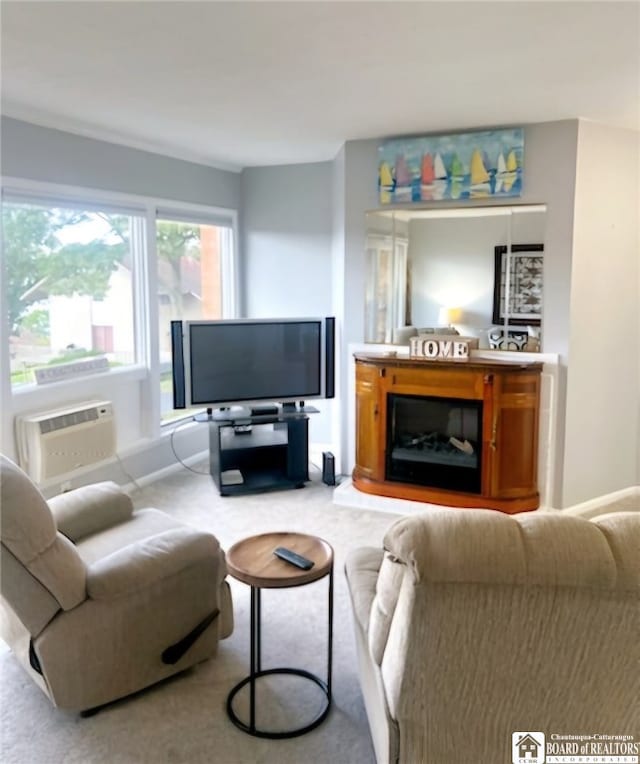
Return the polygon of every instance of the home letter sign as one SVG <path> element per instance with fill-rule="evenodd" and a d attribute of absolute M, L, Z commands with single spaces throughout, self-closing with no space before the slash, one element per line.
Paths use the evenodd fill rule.
<path fill-rule="evenodd" d="M 464 361 L 469 359 L 471 349 L 479 347 L 477 338 L 446 335 L 418 335 L 410 339 L 410 356 L 414 358 L 422 358 L 426 360 L 447 360 Z"/>

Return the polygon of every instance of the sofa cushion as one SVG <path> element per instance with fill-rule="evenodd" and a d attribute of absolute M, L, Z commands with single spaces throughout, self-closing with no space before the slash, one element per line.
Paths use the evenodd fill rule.
<path fill-rule="evenodd" d="M 623 588 L 628 578 L 618 571 L 615 556 L 605 534 L 605 528 L 579 517 L 562 515 L 558 512 L 542 512 L 522 513 L 512 516 L 488 509 L 464 510 L 440 508 L 399 520 L 388 530 L 384 541 L 385 547 L 396 557 L 406 563 L 416 582 L 491 583 L 589 587 L 608 589 Z M 618 545 L 618 554 L 623 555 L 622 546 Z"/>
<path fill-rule="evenodd" d="M 640 516 L 637 511 L 611 513 L 592 518 L 592 521 L 604 536 L 608 543 L 615 561 L 617 570 L 617 588 L 628 589 L 640 589 L 640 568 L 637 563 L 640 552 Z"/>
<path fill-rule="evenodd" d="M 98 532 L 130 519 L 133 512 L 133 504 L 130 497 L 125 493 L 112 481 L 105 481 L 99 483 L 83 486 L 50 499 L 48 503 L 56 522 L 58 530 L 74 542 Z"/>
<path fill-rule="evenodd" d="M 2 597 L 22 623 L 31 636 L 37 636 L 60 609 L 60 604 L 53 596 L 6 547 L 2 546 L 0 553 L 0 580 Z M 4 632 L 0 631 L 0 635 L 8 641 Z"/>
<path fill-rule="evenodd" d="M 0 528 L 3 543 L 21 563 L 28 564 L 54 542 L 57 530 L 53 517 L 45 499 L 32 481 L 12 462 L 4 456 L 0 456 L 2 463 L 2 481 L 0 487 L 0 505 L 2 522 Z"/>
<path fill-rule="evenodd" d="M 148 508 L 136 511 L 128 521 L 117 524 L 99 533 L 88 536 L 78 541 L 76 547 L 82 559 L 88 565 L 139 540 L 143 540 L 166 531 L 178 528 L 183 528 L 184 524 L 177 522 L 167 514 L 158 510 Z"/>
<path fill-rule="evenodd" d="M 351 551 L 347 556 L 345 570 L 348 581 L 355 616 L 364 632 L 368 633 L 371 608 L 376 592 L 376 585 L 380 568 L 383 558 L 384 550 L 366 547 L 362 547 Z"/>
<path fill-rule="evenodd" d="M 375 662 L 380 666 L 384 654 L 392 621 L 394 615 L 403 578 L 407 570 L 406 565 L 396 560 L 390 554 L 385 554 L 380 569 L 376 586 L 376 593 L 370 612 L 369 647 L 372 656 Z"/>
<path fill-rule="evenodd" d="M 210 559 L 216 561 L 216 565 L 224 565 L 218 541 L 213 535 L 185 526 L 171 529 L 142 540 L 127 545 L 90 565 L 88 569 L 87 587 L 88 595 L 93 599 L 111 599 L 132 593 L 153 585 L 190 567 L 197 561 Z"/>
<path fill-rule="evenodd" d="M 60 533 L 56 533 L 56 537 L 50 546 L 27 565 L 27 569 L 41 582 L 56 599 L 64 610 L 69 610 L 75 607 L 86 598 L 86 568 L 78 554 L 72 542 Z"/>
<path fill-rule="evenodd" d="M 559 513 L 537 513 L 518 515 L 516 521 L 522 533 L 523 551 L 527 572 L 527 582 L 539 585 L 555 585 L 612 589 L 617 585 L 616 563 L 609 544 L 604 534 L 597 525 L 581 517 L 564 516 Z"/>
<path fill-rule="evenodd" d="M 44 498 L 33 482 L 11 461 L 2 455 L 2 480 L 0 500 L 2 542 L 19 562 L 47 589 L 65 610 L 70 610 L 85 599 L 85 567 L 73 544 L 58 532 L 51 512 Z"/>

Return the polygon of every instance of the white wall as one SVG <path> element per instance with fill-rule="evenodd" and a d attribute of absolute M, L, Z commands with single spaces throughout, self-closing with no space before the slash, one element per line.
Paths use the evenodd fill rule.
<path fill-rule="evenodd" d="M 570 310 L 571 322 L 567 391 L 565 460 L 563 494 L 564 506 L 584 501 L 596 496 L 640 484 L 640 451 L 638 429 L 640 335 L 639 288 L 640 235 L 638 174 L 640 133 L 582 121 L 579 128 L 575 207 L 574 245 L 571 272 Z"/>
<path fill-rule="evenodd" d="M 103 300 L 95 300 L 89 295 L 76 295 L 72 297 L 53 295 L 49 297 L 50 344 L 52 354 L 59 354 L 72 343 L 78 348 L 93 349 L 93 326 L 111 326 L 113 341 L 113 349 L 108 356 L 116 362 L 129 364 L 134 361 L 134 338 L 133 293 L 131 272 L 119 264 L 109 277 L 109 284 Z"/>
<path fill-rule="evenodd" d="M 347 413 L 347 403 L 343 383 L 346 378 L 343 368 L 345 356 L 345 302 L 345 239 L 345 151 L 343 146 L 331 164 L 331 193 L 332 207 L 331 211 L 332 233 L 331 249 L 332 277 L 332 313 L 336 318 L 336 347 L 335 370 L 336 397 L 333 402 L 331 427 L 333 444 L 332 449 L 335 459 L 336 474 L 340 474 L 341 465 L 343 465 L 343 438 Z"/>

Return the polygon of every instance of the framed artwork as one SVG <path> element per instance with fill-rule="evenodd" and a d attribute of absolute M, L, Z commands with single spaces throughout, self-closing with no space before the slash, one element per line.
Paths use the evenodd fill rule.
<path fill-rule="evenodd" d="M 380 204 L 388 204 L 445 200 L 457 200 L 521 196 L 524 150 L 524 128 L 511 128 L 445 135 L 390 139 L 379 145 L 378 188 Z"/>
<path fill-rule="evenodd" d="M 543 275 L 543 244 L 514 244 L 511 248 L 511 255 L 507 258 L 507 246 L 501 245 L 495 246 L 493 317 L 493 324 L 504 324 L 506 318 L 508 324 L 514 326 L 539 326 L 541 322 Z M 507 259 L 510 263 L 507 280 Z M 508 280 L 508 297 L 505 303 Z"/>

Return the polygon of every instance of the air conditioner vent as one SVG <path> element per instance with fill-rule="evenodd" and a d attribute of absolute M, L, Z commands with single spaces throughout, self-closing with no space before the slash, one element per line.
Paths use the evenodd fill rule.
<path fill-rule="evenodd" d="M 94 421 L 98 419 L 98 412 L 96 408 L 90 408 L 51 418 L 40 421 L 40 430 L 42 434 L 70 427 L 85 422 Z"/>
<path fill-rule="evenodd" d="M 93 400 L 58 408 L 54 410 L 16 416 L 16 437 L 20 464 L 35 481 L 40 483 L 108 459 L 116 453 L 115 421 L 111 401 Z"/>

